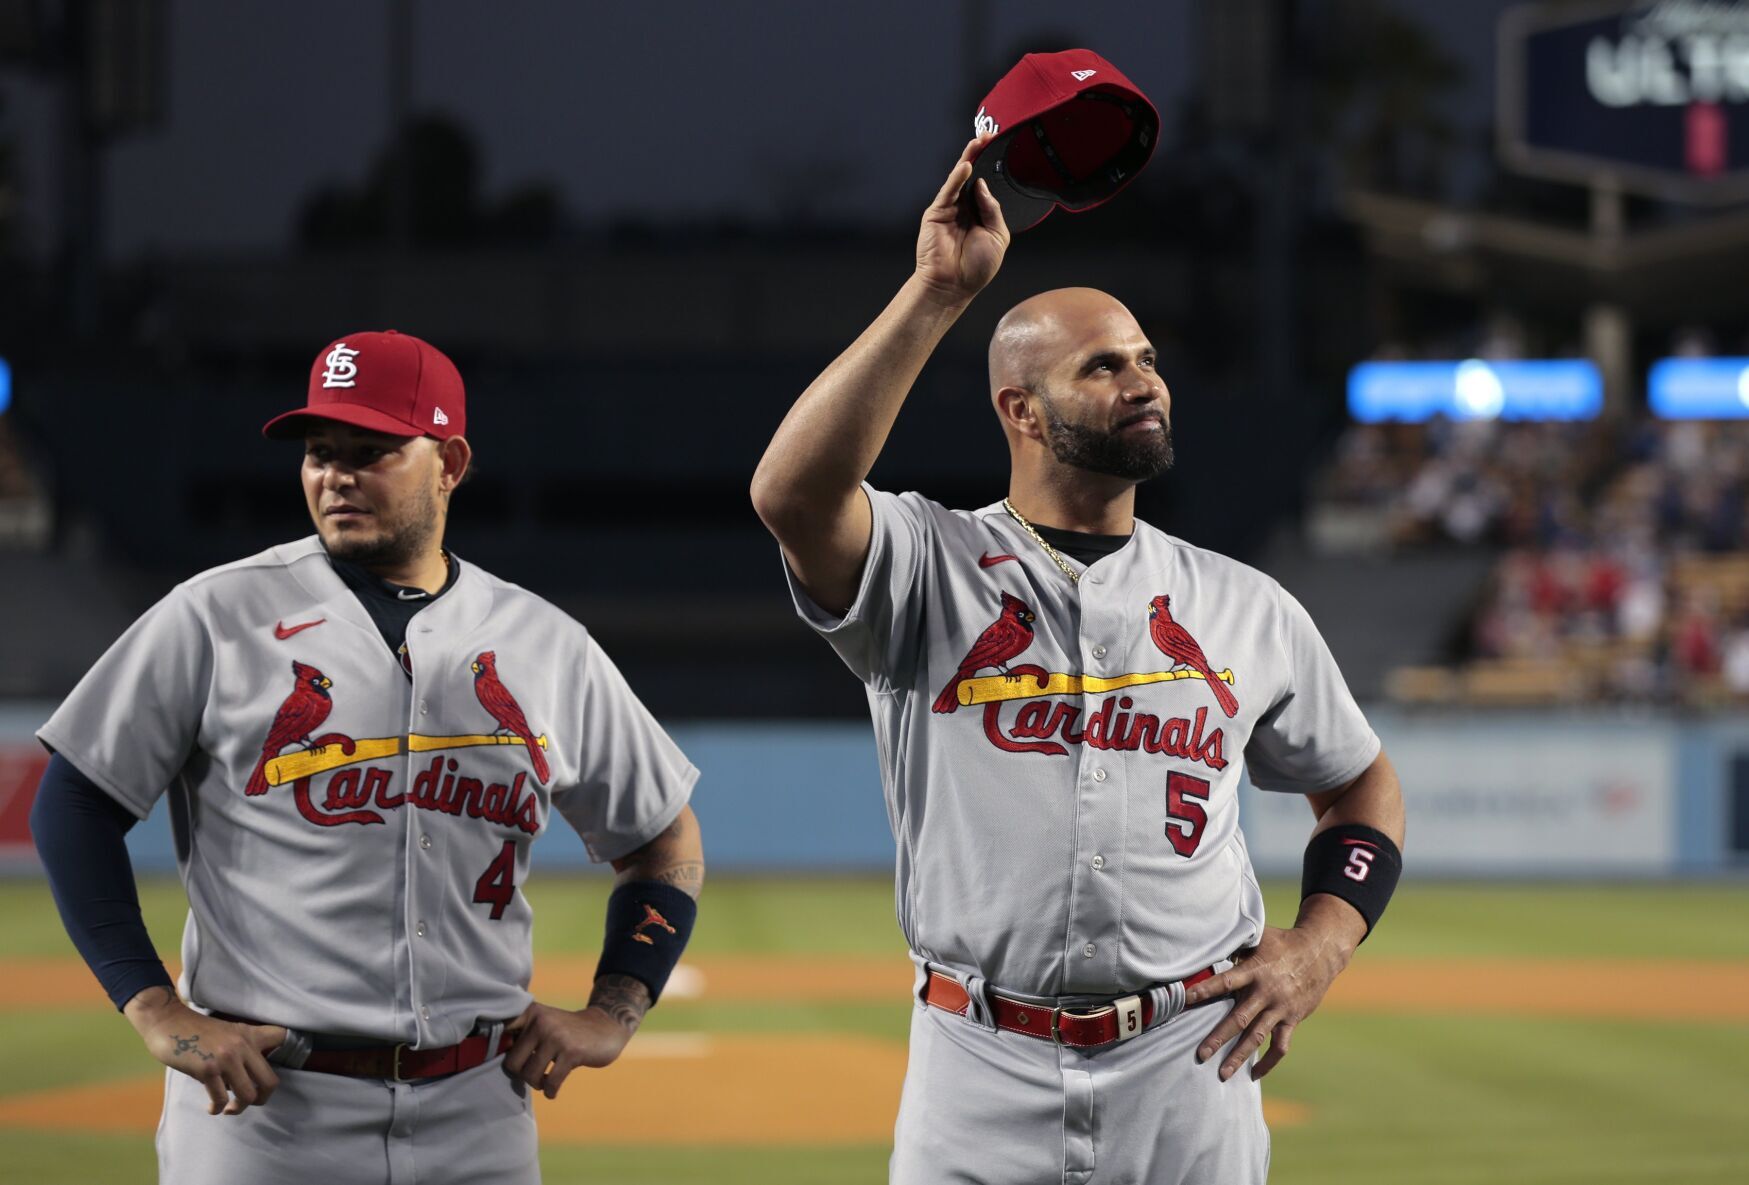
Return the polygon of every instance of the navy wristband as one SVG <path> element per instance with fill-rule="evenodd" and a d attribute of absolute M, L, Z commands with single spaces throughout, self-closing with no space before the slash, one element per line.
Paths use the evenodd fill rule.
<path fill-rule="evenodd" d="M 1361 824 L 1342 824 L 1313 836 L 1305 851 L 1302 881 L 1302 900 L 1316 893 L 1329 893 L 1350 903 L 1366 919 L 1368 936 L 1383 913 L 1399 881 L 1402 868 L 1401 850 L 1385 833 Z"/>
<path fill-rule="evenodd" d="M 607 909 L 605 946 L 595 974 L 597 978 L 609 974 L 625 975 L 641 981 L 649 991 L 652 1005 L 659 997 L 688 940 L 696 918 L 697 902 L 689 895 L 676 887 L 651 881 L 634 881 L 617 886 L 610 896 Z"/>

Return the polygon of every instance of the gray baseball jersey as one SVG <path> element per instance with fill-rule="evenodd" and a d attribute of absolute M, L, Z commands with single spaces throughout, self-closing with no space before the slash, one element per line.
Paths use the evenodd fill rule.
<path fill-rule="evenodd" d="M 1085 568 L 1076 586 L 999 503 L 973 512 L 952 511 L 916 494 L 895 495 L 869 489 L 873 523 L 870 551 L 854 603 L 842 619 L 821 610 L 790 575 L 795 606 L 867 686 L 897 857 L 897 906 L 902 931 L 919 957 L 1011 991 L 1040 996 L 1122 994 L 1204 969 L 1261 937 L 1263 902 L 1237 822 L 1241 763 L 1261 789 L 1304 793 L 1335 787 L 1362 773 L 1381 748 L 1306 612 L 1275 581 L 1247 566 L 1139 523 L 1125 547 Z"/>
<path fill-rule="evenodd" d="M 557 809 L 600 861 L 623 856 L 662 832 L 685 806 L 697 774 L 583 627 L 543 599 L 462 562 L 454 586 L 414 616 L 406 634 L 410 671 L 388 650 L 371 618 L 311 537 L 205 573 L 178 586 L 119 639 L 40 730 L 39 737 L 140 818 L 168 790 L 190 911 L 183 939 L 181 991 L 196 1006 L 295 1028 L 432 1047 L 457 1043 L 480 1022 L 515 1017 L 530 1001 L 532 913 L 521 892 L 532 843 Z"/>
<path fill-rule="evenodd" d="M 1138 523 L 1126 545 L 1068 577 L 999 503 L 971 513 L 867 488 L 874 518 L 869 556 L 852 606 L 841 619 L 818 608 L 790 574 L 795 605 L 867 686 L 897 857 L 898 918 L 922 973 L 939 968 L 960 980 L 969 1003 L 961 1016 L 917 1004 L 890 1174 L 893 1185 L 964 1181 L 1260 1185 L 1268 1173 L 1269 1141 L 1258 1084 L 1243 1072 L 1222 1083 L 1216 1070 L 1233 1045 L 1200 1066 L 1193 1054 L 1232 1002 L 1185 1011 L 1181 979 L 1204 968 L 1226 969 L 1228 954 L 1260 938 L 1265 912 L 1236 816 L 1241 763 L 1262 789 L 1313 792 L 1353 779 L 1380 749 L 1305 611 L 1268 576 Z M 1146 1037 L 1084 1051 L 997 1028 L 988 992 L 1083 1008 L 1144 991 L 1153 1005 Z"/>

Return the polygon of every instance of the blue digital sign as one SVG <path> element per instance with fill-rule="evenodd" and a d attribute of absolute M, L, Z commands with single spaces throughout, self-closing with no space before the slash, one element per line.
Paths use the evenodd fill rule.
<path fill-rule="evenodd" d="M 0 414 L 4 414 L 10 405 L 11 395 L 11 373 L 9 365 L 4 358 L 0 358 Z"/>
<path fill-rule="evenodd" d="M 1592 362 L 1581 359 L 1488 361 L 1472 359 L 1463 361 L 1421 362 L 1365 362 L 1351 369 L 1348 384 L 1348 408 L 1356 422 L 1421 422 L 1439 416 L 1455 420 L 1565 421 L 1595 419 L 1604 404 L 1601 374 Z"/>
<path fill-rule="evenodd" d="M 1666 419 L 1732 419 L 1749 418 L 1749 358 L 1711 357 L 1702 358 L 1678 357 L 1661 359 L 1651 366 L 1648 378 L 1648 402 L 1655 416 Z"/>

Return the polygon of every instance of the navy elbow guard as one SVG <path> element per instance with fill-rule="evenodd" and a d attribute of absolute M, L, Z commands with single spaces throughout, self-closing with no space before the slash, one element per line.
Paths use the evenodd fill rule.
<path fill-rule="evenodd" d="M 1400 849 L 1385 833 L 1361 824 L 1342 824 L 1319 833 L 1310 840 L 1305 851 L 1302 880 L 1302 900 L 1316 893 L 1328 893 L 1349 902 L 1366 920 L 1368 936 L 1383 913 L 1397 885 L 1403 867 Z"/>
<path fill-rule="evenodd" d="M 690 895 L 672 886 L 649 881 L 636 881 L 616 886 L 608 901 L 604 949 L 596 971 L 597 978 L 609 974 L 627 975 L 646 984 L 653 1004 L 661 993 L 688 940 L 696 918 L 697 903 Z"/>

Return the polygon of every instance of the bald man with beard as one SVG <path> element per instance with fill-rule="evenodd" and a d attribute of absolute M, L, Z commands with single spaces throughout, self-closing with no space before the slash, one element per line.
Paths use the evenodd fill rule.
<path fill-rule="evenodd" d="M 1258 1081 L 1287 1054 L 1295 1027 L 1316 1008 L 1383 910 L 1400 871 L 1405 816 L 1396 776 L 1306 611 L 1268 576 L 1135 519 L 1135 487 L 1171 467 L 1170 396 L 1146 333 L 1118 299 L 1087 287 L 1042 292 L 1007 311 L 989 343 L 990 395 L 1012 456 L 1008 496 L 976 511 L 953 511 L 919 495 L 879 492 L 865 482 L 915 378 L 945 333 L 999 269 L 1011 237 L 984 182 L 968 187 L 977 140 L 970 142 L 921 221 L 914 273 L 871 326 L 806 389 L 777 431 L 752 482 L 753 505 L 779 542 L 795 608 L 866 685 L 897 848 L 898 916 L 917 970 L 910 1054 L 890 1170 L 893 1182 L 1263 1182 L 1270 1158 Z M 1303 795 L 1314 817 L 1298 916 L 1290 928 L 1269 927 L 1237 819 L 1241 770 L 1259 789 Z"/>

